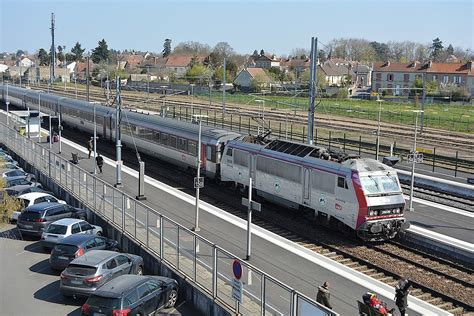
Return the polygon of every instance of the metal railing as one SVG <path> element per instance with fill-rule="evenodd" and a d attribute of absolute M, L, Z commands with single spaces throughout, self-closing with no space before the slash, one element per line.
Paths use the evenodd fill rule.
<path fill-rule="evenodd" d="M 109 221 L 114 227 L 127 235 L 156 256 L 165 264 L 175 270 L 189 281 L 204 291 L 219 303 L 236 313 L 238 309 L 243 315 L 338 315 L 316 302 L 310 298 L 242 260 L 242 278 L 251 281 L 243 283 L 243 296 L 242 303 L 238 305 L 232 297 L 232 263 L 238 257 L 165 216 L 158 210 L 151 208 L 64 158 L 48 150 L 48 149 L 1 123 L 0 128 L 0 141 L 43 174 L 47 176 L 94 212 Z"/>

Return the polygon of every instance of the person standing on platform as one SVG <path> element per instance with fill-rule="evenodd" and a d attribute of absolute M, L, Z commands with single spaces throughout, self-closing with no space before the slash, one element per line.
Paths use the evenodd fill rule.
<path fill-rule="evenodd" d="M 325 281 L 323 285 L 318 287 L 318 291 L 316 299 L 317 302 L 325 306 L 330 309 L 332 309 L 332 305 L 330 303 L 330 297 L 329 286 L 329 282 Z"/>
<path fill-rule="evenodd" d="M 91 157 L 91 156 L 93 149 L 93 138 L 90 138 L 88 142 L 88 159 L 92 158 Z"/>
<path fill-rule="evenodd" d="M 99 153 L 96 158 L 97 167 L 99 168 L 99 173 L 102 173 L 102 169 L 104 161 L 103 158 Z"/>
<path fill-rule="evenodd" d="M 411 287 L 412 286 L 411 281 L 404 278 L 401 278 L 398 283 L 395 289 L 395 303 L 399 310 L 401 316 L 405 316 L 406 310 L 408 305 L 407 300 L 408 295 Z"/>

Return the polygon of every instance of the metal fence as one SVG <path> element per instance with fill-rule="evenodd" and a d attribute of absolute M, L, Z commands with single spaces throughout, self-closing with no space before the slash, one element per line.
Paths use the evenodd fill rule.
<path fill-rule="evenodd" d="M 251 278 L 252 282 L 243 283 L 243 296 L 242 303 L 238 305 L 232 297 L 232 283 L 233 279 L 232 264 L 236 256 L 167 217 L 162 215 L 159 210 L 152 209 L 111 185 L 96 177 L 88 171 L 83 169 L 28 138 L 21 135 L 1 122 L 0 127 L 0 141 L 42 173 L 46 175 L 97 214 L 110 221 L 118 229 L 129 236 L 148 250 L 160 258 L 164 264 L 170 266 L 207 293 L 215 300 L 235 313 L 239 310 L 243 315 L 337 315 L 306 296 L 244 261 L 241 261 L 243 272 L 242 278 Z"/>

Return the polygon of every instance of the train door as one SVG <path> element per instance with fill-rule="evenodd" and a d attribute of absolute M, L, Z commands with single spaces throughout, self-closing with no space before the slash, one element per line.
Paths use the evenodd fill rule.
<path fill-rule="evenodd" d="M 303 186 L 303 204 L 308 205 L 310 205 L 310 193 L 311 189 L 310 182 L 310 170 L 305 168 L 303 171 L 304 172 L 303 181 L 304 181 Z"/>

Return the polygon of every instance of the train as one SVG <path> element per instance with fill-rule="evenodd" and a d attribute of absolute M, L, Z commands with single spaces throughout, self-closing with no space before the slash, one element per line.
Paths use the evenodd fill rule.
<path fill-rule="evenodd" d="M 382 241 L 394 238 L 408 228 L 409 224 L 404 215 L 405 203 L 396 170 L 376 160 L 327 149 L 323 147 L 277 138 L 247 135 L 203 124 L 201 134 L 201 149 L 198 148 L 198 124 L 127 110 L 122 110 L 120 127 L 122 144 L 185 169 L 197 169 L 198 149 L 201 153 L 200 169 L 203 175 L 218 182 L 240 188 L 243 193 L 248 190 L 251 177 L 253 192 L 261 199 L 287 207 L 290 211 L 310 211 L 318 221 L 342 231 L 354 233 L 364 241 Z M 98 136 L 111 141 L 115 140 L 116 113 L 115 108 L 10 85 L 7 96 L 6 86 L 2 84 L 2 100 L 24 109 L 38 109 L 38 102 L 41 97 L 41 112 L 61 117 L 62 124 L 92 134 L 94 127 L 94 112 Z"/>

